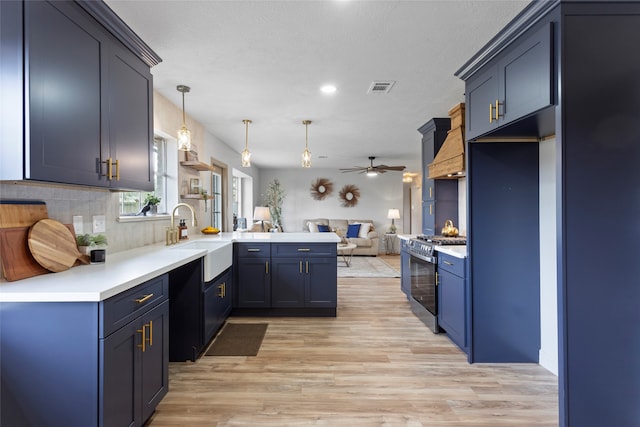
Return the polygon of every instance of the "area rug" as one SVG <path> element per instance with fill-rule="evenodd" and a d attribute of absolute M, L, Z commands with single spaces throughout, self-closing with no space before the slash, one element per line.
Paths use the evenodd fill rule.
<path fill-rule="evenodd" d="M 342 257 L 338 257 L 337 277 L 400 277 L 400 273 L 386 263 L 382 259 L 375 257 L 369 257 L 353 256 L 349 267 L 345 266 Z"/>
<path fill-rule="evenodd" d="M 227 323 L 215 339 L 206 354 L 206 356 L 256 356 L 258 353 L 268 326 L 268 323 Z"/>

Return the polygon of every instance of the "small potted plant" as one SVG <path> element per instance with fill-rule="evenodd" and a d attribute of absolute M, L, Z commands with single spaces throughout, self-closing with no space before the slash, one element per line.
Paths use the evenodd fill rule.
<path fill-rule="evenodd" d="M 145 198 L 144 201 L 144 206 L 141 212 L 146 216 L 147 212 L 151 213 L 152 214 L 157 214 L 157 207 L 161 201 L 161 198 L 157 197 L 154 193 L 148 193 Z"/>
<path fill-rule="evenodd" d="M 82 254 L 90 255 L 91 250 L 98 249 L 107 249 L 107 239 L 105 235 L 101 234 L 92 235 L 88 234 L 77 235 L 76 238 L 79 250 Z"/>

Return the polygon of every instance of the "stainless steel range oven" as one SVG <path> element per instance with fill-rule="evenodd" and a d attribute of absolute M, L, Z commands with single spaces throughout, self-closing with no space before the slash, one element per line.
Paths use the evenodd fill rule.
<path fill-rule="evenodd" d="M 440 329 L 437 318 L 438 312 L 438 294 L 436 269 L 437 265 L 437 255 L 435 251 L 435 245 L 455 245 L 466 244 L 466 238 L 462 237 L 451 238 L 439 236 L 428 236 L 420 235 L 415 238 L 409 240 L 407 244 L 410 256 L 409 262 L 411 278 L 411 296 L 418 306 L 413 308 L 414 313 L 435 333 L 439 333 Z"/>

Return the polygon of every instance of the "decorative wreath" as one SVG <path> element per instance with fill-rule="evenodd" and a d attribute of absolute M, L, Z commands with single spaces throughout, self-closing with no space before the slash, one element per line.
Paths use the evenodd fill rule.
<path fill-rule="evenodd" d="M 310 188 L 311 196 L 316 200 L 321 200 L 325 199 L 328 195 L 332 193 L 333 189 L 333 183 L 329 179 L 323 178 L 319 178 L 311 184 L 311 190 Z"/>
<path fill-rule="evenodd" d="M 341 203 L 343 207 L 352 207 L 356 205 L 360 196 L 359 189 L 354 185 L 346 185 L 339 191 L 339 198 L 341 199 Z"/>

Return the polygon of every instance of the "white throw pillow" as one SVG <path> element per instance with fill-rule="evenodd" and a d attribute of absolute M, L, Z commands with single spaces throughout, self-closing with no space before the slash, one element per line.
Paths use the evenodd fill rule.
<path fill-rule="evenodd" d="M 308 225 L 307 223 L 310 232 L 318 232 L 318 230 L 317 223 L 312 222 L 308 222 Z"/>
<path fill-rule="evenodd" d="M 372 224 L 370 223 L 361 223 L 358 236 L 360 238 L 367 238 L 367 236 L 371 227 Z"/>

